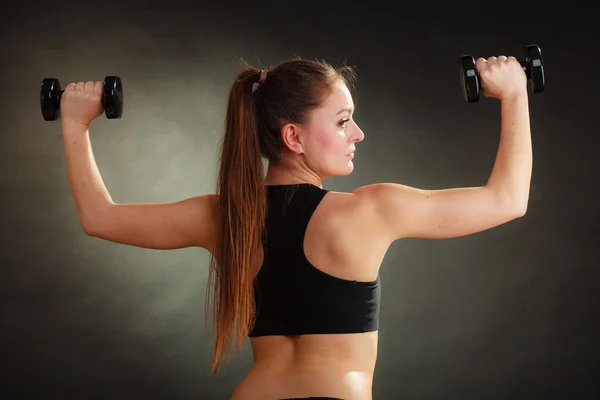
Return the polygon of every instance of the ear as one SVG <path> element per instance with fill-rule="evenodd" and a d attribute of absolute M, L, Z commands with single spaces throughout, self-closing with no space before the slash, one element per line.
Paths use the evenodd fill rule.
<path fill-rule="evenodd" d="M 302 144 L 302 128 L 296 124 L 290 123 L 286 123 L 281 129 L 281 134 L 284 145 L 291 151 L 298 154 L 303 154 L 304 150 Z"/>

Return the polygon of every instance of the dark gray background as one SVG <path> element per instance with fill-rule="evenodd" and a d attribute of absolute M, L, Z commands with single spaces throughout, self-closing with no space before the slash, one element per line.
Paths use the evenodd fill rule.
<path fill-rule="evenodd" d="M 226 399 L 252 364 L 248 345 L 215 377 L 209 377 L 212 333 L 203 326 L 208 256 L 205 250 L 154 251 L 114 244 L 84 236 L 68 186 L 59 122 L 43 122 L 39 106 L 39 86 L 43 77 L 57 77 L 64 86 L 71 81 L 101 80 L 107 75 L 120 75 L 124 84 L 125 108 L 122 120 L 97 119 L 90 128 L 98 166 L 113 199 L 118 202 L 171 201 L 215 191 L 217 144 L 221 138 L 227 93 L 243 59 L 263 69 L 293 55 L 355 65 L 359 74 L 356 118 L 366 135 L 357 152 L 354 174 L 324 181 L 327 189 L 348 191 L 363 184 L 387 181 L 428 188 L 484 185 L 491 171 L 498 146 L 500 114 L 497 101 L 485 98 L 471 106 L 462 99 L 457 58 L 464 53 L 487 57 L 502 54 L 524 57 L 525 44 L 536 43 L 543 49 L 547 78 L 546 93 L 530 96 L 534 167 L 528 213 L 523 218 L 479 234 L 448 240 L 405 240 L 394 243 L 382 266 L 383 292 L 379 355 L 374 384 L 374 399 L 591 399 L 600 396 L 599 294 L 600 282 L 597 139 L 598 89 L 597 23 L 589 10 L 562 3 L 559 8 L 520 3 L 412 3 L 286 2 L 166 2 L 156 5 L 121 1 L 113 4 L 97 2 L 15 2 L 1 10 L 0 69 L 4 86 L 0 121 L 2 186 L 0 306 L 3 392 L 11 398 L 114 399 Z"/>

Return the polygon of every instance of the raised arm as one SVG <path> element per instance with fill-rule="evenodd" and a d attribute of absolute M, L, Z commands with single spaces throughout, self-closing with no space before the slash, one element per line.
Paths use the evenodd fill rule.
<path fill-rule="evenodd" d="M 528 204 L 532 166 L 532 151 L 526 79 L 517 61 L 512 58 L 499 57 L 497 62 L 492 57 L 492 65 L 487 65 L 485 60 L 479 59 L 478 64 L 482 78 L 483 93 L 489 97 L 495 97 L 500 100 L 501 116 L 500 142 L 494 166 L 486 186 L 431 190 L 425 190 L 394 183 L 385 183 L 366 186 L 358 189 L 354 192 L 368 199 L 367 203 L 372 207 L 374 218 L 381 230 L 391 241 L 401 238 L 430 238 L 434 239 L 458 237 L 475 233 L 492 228 L 524 215 Z"/>
<path fill-rule="evenodd" d="M 120 204 L 113 202 L 99 172 L 91 146 L 88 126 L 63 124 L 63 135 L 69 182 L 82 226 L 87 235 L 118 243 L 153 249 L 175 249 L 194 246 L 210 249 L 214 238 L 216 195 L 197 196 L 176 202 L 166 203 L 140 203 Z"/>
<path fill-rule="evenodd" d="M 89 85 L 86 90 L 82 83 L 79 88 L 70 85 L 61 99 L 61 108 L 63 116 L 62 123 L 63 138 L 69 182 L 82 227 L 86 234 L 113 242 L 153 249 L 174 249 L 195 246 L 211 249 L 216 224 L 215 219 L 216 195 L 204 195 L 170 203 L 150 203 L 118 204 L 113 201 L 103 181 L 95 160 L 90 139 L 89 122 L 98 115 L 96 107 L 101 103 L 98 95 L 102 90 Z M 92 110 L 89 117 L 76 119 L 71 116 L 83 116 L 82 109 Z"/>

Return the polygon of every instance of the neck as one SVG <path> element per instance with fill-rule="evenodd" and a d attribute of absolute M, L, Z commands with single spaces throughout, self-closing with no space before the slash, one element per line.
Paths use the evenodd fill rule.
<path fill-rule="evenodd" d="M 308 183 L 322 188 L 322 179 L 316 174 L 314 172 L 298 168 L 294 168 L 280 163 L 270 162 L 264 182 L 265 185 L 284 185 L 291 184 Z"/>

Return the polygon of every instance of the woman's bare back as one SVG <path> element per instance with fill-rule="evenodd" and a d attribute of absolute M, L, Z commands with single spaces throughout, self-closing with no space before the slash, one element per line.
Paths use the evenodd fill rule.
<path fill-rule="evenodd" d="M 328 397 L 363 400 L 371 399 L 372 380 L 377 356 L 378 332 L 289 336 L 265 336 L 251 339 L 254 365 L 235 391 L 231 400 L 278 399 L 298 397 Z M 304 243 L 304 250 L 307 260 L 316 268 L 327 274 L 343 279 L 370 282 L 376 280 L 383 257 L 391 242 L 377 232 L 370 206 L 359 196 L 348 193 L 329 191 L 315 210 L 307 227 Z"/>

